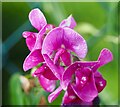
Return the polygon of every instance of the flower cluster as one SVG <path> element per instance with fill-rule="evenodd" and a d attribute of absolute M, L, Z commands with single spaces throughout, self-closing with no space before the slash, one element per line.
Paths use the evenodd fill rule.
<path fill-rule="evenodd" d="M 64 89 L 65 93 L 63 97 L 62 104 L 66 105 L 67 104 L 91 104 L 92 102 L 105 87 L 106 85 L 106 81 L 102 76 L 100 72 L 98 72 L 98 68 L 106 64 L 111 61 L 112 61 L 113 57 L 111 52 L 107 49 L 105 48 L 101 51 L 97 61 L 82 61 L 81 59 L 85 58 L 85 57 L 87 53 L 87 45 L 85 39 L 79 34 L 75 31 L 73 30 L 76 25 L 76 23 L 74 19 L 71 14 L 67 19 L 65 19 L 60 23 L 58 27 L 55 27 L 55 26 L 51 24 L 47 24 L 46 18 L 45 18 L 43 14 L 38 8 L 32 10 L 29 14 L 29 19 L 33 27 L 37 29 L 38 30 L 37 34 L 36 32 L 31 32 L 27 31 L 23 32 L 23 37 L 26 38 L 26 43 L 30 52 L 30 53 L 26 58 L 24 62 L 23 67 L 24 71 L 26 71 L 42 63 L 32 75 L 33 76 L 38 78 L 40 84 L 44 90 L 52 93 L 48 96 L 48 100 L 50 103 L 57 98 L 60 93 L 61 93 Z M 79 61 L 74 61 L 74 55 L 78 57 Z M 58 80 L 60 84 L 59 84 L 58 88 L 56 84 Z"/>

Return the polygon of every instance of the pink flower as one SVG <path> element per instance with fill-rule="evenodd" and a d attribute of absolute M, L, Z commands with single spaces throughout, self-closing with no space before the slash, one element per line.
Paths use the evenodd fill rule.
<path fill-rule="evenodd" d="M 23 67 L 24 71 L 26 71 L 36 66 L 40 63 L 41 63 L 42 61 L 43 65 L 35 71 L 32 75 L 38 77 L 39 81 L 41 85 L 44 89 L 45 90 L 49 92 L 51 92 L 55 89 L 56 83 L 56 81 L 58 78 L 57 79 L 49 68 L 44 62 L 43 56 L 42 56 L 41 52 L 43 41 L 47 34 L 50 30 L 54 29 L 54 26 L 50 24 L 47 24 L 47 22 L 43 14 L 40 10 L 36 8 L 37 9 L 33 9 L 29 14 L 29 19 L 33 27 L 34 27 L 40 32 L 36 33 L 27 31 L 23 32 L 23 37 L 26 38 L 26 43 L 28 47 L 31 52 L 30 53 L 26 58 L 24 62 Z M 71 16 L 69 16 L 69 17 L 61 22 L 60 26 L 63 27 L 67 27 L 74 28 L 76 25 L 76 23 L 73 17 Z M 63 68 L 59 66 L 59 67 L 62 71 L 63 73 Z"/>
<path fill-rule="evenodd" d="M 80 99 L 75 93 L 72 88 L 70 84 L 69 84 L 66 91 L 65 92 L 65 93 L 62 100 L 62 105 L 65 105 L 63 107 L 66 105 L 69 105 L 67 106 L 72 105 L 84 105 L 82 106 L 86 105 L 93 105 L 93 102 L 85 102 Z M 88 106 L 88 107 L 89 107 L 90 106 Z"/>
<path fill-rule="evenodd" d="M 23 67 L 24 71 L 26 71 L 36 66 L 40 63 L 44 61 L 42 56 L 41 53 L 42 44 L 44 39 L 48 32 L 54 28 L 54 26 L 50 24 L 47 24 L 46 19 L 41 11 L 37 8 L 35 9 L 33 9 L 29 14 L 29 19 L 31 23 L 39 32 L 37 33 L 27 31 L 23 32 L 23 37 L 26 38 L 26 43 L 28 47 L 31 52 L 30 53 L 26 58 L 24 62 Z M 60 26 L 63 27 L 67 27 L 74 28 L 76 25 L 76 23 L 73 17 L 71 16 L 69 16 L 69 17 L 61 22 Z"/>
<path fill-rule="evenodd" d="M 38 33 L 31 32 L 27 31 L 23 32 L 23 37 L 26 38 L 26 43 L 28 47 L 31 52 L 30 53 L 26 58 L 24 62 L 23 67 L 24 71 L 26 71 L 34 67 L 39 64 L 39 63 L 44 61 L 44 60 L 41 54 L 41 49 L 43 40 L 47 33 L 48 32 L 54 28 L 54 26 L 50 24 L 47 24 L 46 20 L 42 12 L 37 8 L 35 9 L 33 9 L 29 14 L 29 19 L 33 27 L 35 27 L 38 31 Z"/>
<path fill-rule="evenodd" d="M 57 98 L 59 94 L 60 94 L 62 90 L 64 90 L 66 91 L 63 98 L 63 104 L 74 103 L 86 105 L 87 104 L 91 104 L 92 101 L 97 97 L 99 92 L 100 92 L 104 89 L 106 85 L 106 81 L 102 76 L 97 70 L 100 67 L 106 64 L 111 61 L 112 61 L 113 57 L 111 52 L 107 49 L 103 49 L 101 52 L 97 61 L 92 61 L 88 62 L 82 61 L 77 61 L 68 67 L 61 76 L 63 76 L 60 79 L 60 83 L 61 85 L 53 92 L 48 96 L 48 100 L 50 103 Z M 53 64 L 52 59 L 51 61 L 47 55 L 45 56 L 46 60 L 51 67 L 52 69 L 56 69 L 53 71 L 57 71 L 57 67 Z M 56 72 L 52 72 L 55 74 L 57 73 Z M 73 97 L 69 98 L 67 98 L 71 96 Z M 56 74 L 58 75 L 60 74 L 58 73 Z"/>
<path fill-rule="evenodd" d="M 94 98 L 98 96 L 98 93 L 102 91 L 106 85 L 106 80 L 104 79 L 103 78 L 101 74 L 97 71 L 98 68 L 106 64 L 111 61 L 112 61 L 113 57 L 111 52 L 107 49 L 103 49 L 101 52 L 99 57 L 97 61 L 88 62 L 78 61 L 68 67 L 63 74 L 62 81 L 61 85 L 64 90 L 66 90 L 68 87 L 69 84 L 72 88 L 74 92 L 82 101 L 86 102 L 90 102 L 94 100 Z M 65 101 L 68 100 L 64 98 Z"/>
<path fill-rule="evenodd" d="M 29 19 L 33 27 L 37 29 L 39 31 L 36 33 L 27 31 L 23 32 L 23 37 L 26 38 L 26 43 L 30 52 L 30 53 L 26 58 L 24 62 L 23 67 L 24 71 L 26 71 L 36 66 L 41 63 L 42 65 L 31 75 L 38 78 L 40 84 L 43 88 L 45 91 L 52 92 L 48 97 L 48 100 L 50 103 L 55 100 L 62 91 L 63 89 L 65 92 L 62 102 L 63 105 L 70 104 L 91 105 L 93 104 L 93 101 L 98 95 L 105 87 L 106 85 L 106 81 L 102 76 L 100 72 L 98 72 L 98 68 L 106 64 L 111 61 L 112 61 L 113 57 L 111 52 L 107 49 L 103 49 L 101 52 L 97 61 L 79 61 L 73 62 L 73 57 L 72 53 L 76 54 L 76 55 L 80 60 L 84 58 L 86 58 L 85 57 L 87 53 L 87 46 L 86 42 L 82 36 L 72 29 L 76 26 L 76 23 L 74 19 L 71 14 L 67 19 L 64 19 L 59 25 L 59 27 L 56 27 L 51 24 L 47 24 L 46 18 L 45 18 L 43 14 L 38 8 L 32 10 L 29 14 Z M 56 89 L 56 81 L 60 80 L 60 84 Z"/>
<path fill-rule="evenodd" d="M 87 52 L 87 46 L 86 42 L 83 37 L 73 30 L 67 27 L 61 28 L 62 27 L 59 27 L 55 28 L 48 33 L 46 38 L 44 39 L 42 49 L 42 53 L 46 63 L 54 74 L 55 74 L 58 79 L 60 80 L 61 76 L 62 76 L 62 72 L 61 72 L 57 70 L 53 70 L 58 68 L 55 68 L 55 66 L 59 66 L 60 65 L 60 61 L 61 59 L 63 63 L 67 66 L 69 66 L 71 63 L 71 52 L 73 52 L 78 55 L 79 58 L 84 58 Z M 53 62 L 49 60 L 52 59 L 53 61 Z"/>

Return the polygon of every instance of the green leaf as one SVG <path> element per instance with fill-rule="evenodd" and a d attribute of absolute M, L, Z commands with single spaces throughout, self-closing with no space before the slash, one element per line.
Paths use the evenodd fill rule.
<path fill-rule="evenodd" d="M 20 81 L 19 79 L 20 75 L 18 74 L 14 74 L 11 78 L 9 84 L 10 85 L 10 89 L 8 90 L 10 90 L 10 94 L 11 104 L 14 105 L 23 105 L 24 104 L 23 97 L 24 97 L 23 94 Z"/>

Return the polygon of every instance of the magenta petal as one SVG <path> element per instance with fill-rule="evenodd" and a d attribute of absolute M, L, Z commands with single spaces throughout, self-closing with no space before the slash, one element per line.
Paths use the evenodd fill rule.
<path fill-rule="evenodd" d="M 42 66 L 40 67 L 39 67 L 36 71 L 32 73 L 32 76 L 37 77 L 43 73 L 44 71 L 44 67 Z"/>
<path fill-rule="evenodd" d="M 29 19 L 33 27 L 34 26 L 39 32 L 42 28 L 42 27 L 46 25 L 47 23 L 45 18 L 42 12 L 37 8 L 35 9 L 33 9 L 29 14 Z"/>
<path fill-rule="evenodd" d="M 26 38 L 30 36 L 33 36 L 31 37 L 35 38 L 37 37 L 37 33 L 26 31 L 25 30 L 22 34 L 23 37 Z"/>
<path fill-rule="evenodd" d="M 45 70 L 44 71 L 42 74 L 44 77 L 50 80 L 58 80 L 57 76 L 56 78 L 55 76 L 48 66 L 45 64 L 41 67 Z"/>
<path fill-rule="evenodd" d="M 77 54 L 78 57 L 80 58 L 84 58 L 86 56 L 87 50 L 87 46 L 86 42 L 82 36 L 73 30 L 69 28 L 64 28 L 64 43 L 63 44 L 65 45 L 66 49 L 68 49 L 72 51 Z"/>
<path fill-rule="evenodd" d="M 59 86 L 56 90 L 49 95 L 48 98 L 49 103 L 53 102 L 58 96 L 61 92 L 62 90 L 61 86 Z"/>
<path fill-rule="evenodd" d="M 63 72 L 65 70 L 63 68 L 54 64 L 52 60 L 51 60 L 47 54 L 44 54 L 43 56 L 47 65 L 51 70 L 56 77 L 60 80 Z"/>
<path fill-rule="evenodd" d="M 85 106 L 86 105 L 90 105 L 88 106 L 92 105 L 92 102 L 87 103 L 89 102 L 83 102 L 74 92 L 71 86 L 72 85 L 68 85 L 67 91 L 65 92 L 62 102 L 63 105 L 81 105 Z"/>
<path fill-rule="evenodd" d="M 43 26 L 41 30 L 39 32 L 37 36 L 37 37 L 34 49 L 41 49 L 42 48 L 42 44 L 45 37 L 47 33 L 48 32 L 54 28 L 54 26 L 50 24 L 46 24 L 48 25 Z"/>
<path fill-rule="evenodd" d="M 32 50 L 34 47 L 36 40 L 36 38 L 34 38 L 30 36 L 31 37 L 27 37 L 26 39 L 26 43 L 30 51 L 32 51 Z"/>
<path fill-rule="evenodd" d="M 94 76 L 95 78 L 95 82 L 98 92 L 100 92 L 104 89 L 106 85 L 106 81 L 102 76 L 100 73 L 101 72 L 96 71 L 98 72 L 95 72 Z"/>
<path fill-rule="evenodd" d="M 58 77 L 57 79 L 53 73 L 46 64 L 44 64 L 36 70 L 32 75 L 32 76 L 37 77 L 40 75 L 42 75 L 46 78 L 50 80 L 58 80 Z"/>
<path fill-rule="evenodd" d="M 47 54 L 48 56 L 52 54 L 53 52 L 54 51 L 55 51 L 61 48 L 62 47 L 66 47 L 64 48 L 74 52 L 78 55 L 79 58 L 84 58 L 86 56 L 87 50 L 87 45 L 83 37 L 73 30 L 69 28 L 63 28 L 57 27 L 59 28 L 56 28 L 50 31 L 44 40 L 42 48 L 42 54 Z"/>
<path fill-rule="evenodd" d="M 26 43 L 30 51 L 32 51 L 32 50 L 34 47 L 36 41 L 37 35 L 37 33 L 36 33 L 25 31 L 26 32 L 22 32 L 24 33 L 22 34 L 25 39 L 26 37 Z"/>
<path fill-rule="evenodd" d="M 58 50 L 55 55 L 54 60 L 54 64 L 57 64 L 58 63 L 61 56 L 65 51 L 66 50 L 62 48 Z"/>
<path fill-rule="evenodd" d="M 76 62 L 68 67 L 64 72 L 62 77 L 62 81 L 61 84 L 63 89 L 66 90 L 66 89 L 68 85 L 71 80 L 73 74 L 75 73 L 76 69 L 86 67 L 93 67 L 94 66 L 99 62 L 97 61 L 85 62 L 77 61 Z"/>
<path fill-rule="evenodd" d="M 56 52 L 54 59 L 54 64 L 57 64 L 59 62 L 60 56 L 62 60 L 65 65 L 68 66 L 71 64 L 71 58 L 70 53 L 66 52 L 68 51 L 66 50 L 62 48 L 57 51 L 59 52 Z"/>
<path fill-rule="evenodd" d="M 62 38 L 63 34 L 63 29 L 61 28 L 55 28 L 49 32 L 43 42 L 42 49 L 42 54 L 47 54 L 48 56 L 52 54 L 54 50 L 55 52 L 56 50 L 61 48 L 62 40 L 63 42 L 63 36 Z"/>
<path fill-rule="evenodd" d="M 80 98 L 76 96 L 76 95 L 71 87 L 71 85 L 68 85 L 67 89 L 63 97 L 62 104 L 69 104 L 74 103 L 75 105 L 75 103 L 79 104 L 81 102 Z"/>
<path fill-rule="evenodd" d="M 42 75 L 39 75 L 38 77 L 40 84 L 44 90 L 49 91 L 47 92 L 51 92 L 55 89 L 56 85 L 56 82 L 54 80 L 50 80 L 46 78 Z"/>
<path fill-rule="evenodd" d="M 100 60 L 99 66 L 102 66 L 112 61 L 113 60 L 113 56 L 110 50 L 109 50 L 105 48 L 103 50 L 102 48 L 102 52 L 101 50 L 98 60 L 99 62 Z"/>
<path fill-rule="evenodd" d="M 41 53 L 41 50 L 34 50 L 36 51 L 32 51 L 26 58 L 24 62 L 23 67 L 24 71 L 26 71 L 36 66 L 40 63 L 44 61 L 43 57 Z"/>
<path fill-rule="evenodd" d="M 82 87 L 78 87 L 78 85 L 71 85 L 73 89 L 73 90 L 76 94 L 82 101 L 89 102 L 93 101 L 95 97 L 97 97 L 98 94 L 95 84 L 94 76 L 92 72 L 91 71 L 91 76 L 89 76 L 89 80 L 85 83 L 87 84 L 83 84 L 85 85 L 81 88 Z"/>
<path fill-rule="evenodd" d="M 63 62 L 66 66 L 69 66 L 71 63 L 71 54 L 69 52 L 65 51 L 61 56 L 61 58 Z"/>
<path fill-rule="evenodd" d="M 65 19 L 61 22 L 59 26 L 62 27 L 68 27 L 73 29 L 76 25 L 76 23 L 73 17 L 72 16 L 71 14 L 67 19 Z"/>

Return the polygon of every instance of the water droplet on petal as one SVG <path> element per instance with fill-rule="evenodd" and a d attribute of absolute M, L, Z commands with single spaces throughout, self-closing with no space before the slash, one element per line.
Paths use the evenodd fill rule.
<path fill-rule="evenodd" d="M 72 95 L 68 97 L 71 99 L 75 99 L 77 97 Z"/>
<path fill-rule="evenodd" d="M 83 84 L 83 81 L 80 81 L 81 84 Z"/>
<path fill-rule="evenodd" d="M 99 83 L 102 88 L 103 86 L 103 84 L 101 80 Z"/>
<path fill-rule="evenodd" d="M 38 58 L 36 57 L 31 56 L 31 60 L 34 62 L 38 60 Z"/>
<path fill-rule="evenodd" d="M 87 79 L 84 75 L 82 78 L 83 81 L 86 81 Z"/>

